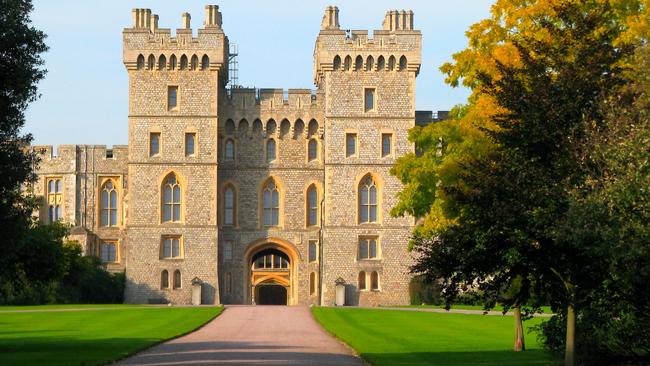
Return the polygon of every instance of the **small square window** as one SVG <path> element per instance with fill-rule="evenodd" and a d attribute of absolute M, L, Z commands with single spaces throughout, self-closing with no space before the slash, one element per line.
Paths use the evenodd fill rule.
<path fill-rule="evenodd" d="M 350 133 L 346 134 L 346 157 L 350 157 L 356 155 L 356 150 L 357 134 L 355 133 Z"/>
<path fill-rule="evenodd" d="M 168 110 L 173 110 L 177 108 L 177 102 L 178 86 L 169 86 L 168 89 Z"/>
<path fill-rule="evenodd" d="M 392 145 L 392 134 L 388 133 L 384 133 L 386 134 L 382 134 L 382 144 L 381 142 L 382 151 L 381 156 L 384 157 L 389 156 L 391 155 Z"/>
<path fill-rule="evenodd" d="M 151 133 L 150 136 L 150 156 L 155 156 L 159 155 L 160 151 L 160 133 Z"/>
<path fill-rule="evenodd" d="M 372 238 L 361 238 L 359 241 L 359 259 L 378 259 L 378 242 L 376 237 Z"/>
<path fill-rule="evenodd" d="M 175 259 L 182 258 L 182 240 L 180 236 L 170 236 L 162 238 L 161 259 Z"/>
<path fill-rule="evenodd" d="M 365 108 L 365 112 L 373 111 L 375 108 L 375 88 L 366 88 L 364 94 Z"/>
<path fill-rule="evenodd" d="M 186 133 L 185 136 L 185 155 L 188 156 L 194 156 L 195 154 L 195 150 L 196 134 L 194 133 Z"/>

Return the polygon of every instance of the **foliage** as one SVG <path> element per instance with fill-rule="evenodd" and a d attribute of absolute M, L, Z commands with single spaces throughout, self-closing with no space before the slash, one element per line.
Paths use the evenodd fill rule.
<path fill-rule="evenodd" d="M 434 282 L 432 283 L 427 281 L 423 276 L 414 276 L 409 283 L 410 305 L 421 305 L 425 304 L 430 305 L 439 305 L 441 301 L 440 287 Z"/>
<path fill-rule="evenodd" d="M 67 310 L 54 313 L 49 311 L 21 312 L 3 312 L 0 336 L 0 363 L 4 365 L 105 365 L 168 339 L 193 331 L 221 313 L 223 307 L 200 307 L 188 308 L 139 306 L 135 308 L 124 306 L 116 306 L 113 310 L 94 310 L 86 308 L 82 311 Z M 68 308 L 85 307 L 72 305 Z"/>
<path fill-rule="evenodd" d="M 364 359 L 374 366 L 386 365 L 393 366 L 407 365 L 411 366 L 430 365 L 529 365 L 552 364 L 556 360 L 549 352 L 545 352 L 533 339 L 528 343 L 529 353 L 514 353 L 510 351 L 512 339 L 510 328 L 514 318 L 510 316 L 491 316 L 460 314 L 444 314 L 419 311 L 395 311 L 391 310 L 314 307 L 311 310 L 318 322 L 329 332 L 353 348 Z M 540 317 L 525 321 L 526 325 L 535 325 L 544 321 Z"/>

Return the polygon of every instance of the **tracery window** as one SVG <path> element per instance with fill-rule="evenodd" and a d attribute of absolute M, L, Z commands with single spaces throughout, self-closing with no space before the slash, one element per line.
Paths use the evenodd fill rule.
<path fill-rule="evenodd" d="M 279 216 L 280 196 L 279 191 L 275 182 L 273 179 L 269 179 L 263 189 L 262 195 L 263 197 L 263 220 L 264 226 L 279 226 Z"/>
<path fill-rule="evenodd" d="M 172 173 L 164 180 L 162 187 L 162 222 L 181 222 L 181 186 L 177 179 L 176 175 Z"/>
<path fill-rule="evenodd" d="M 372 223 L 377 222 L 377 186 L 372 176 L 368 175 L 361 180 L 359 188 L 359 223 Z"/>
<path fill-rule="evenodd" d="M 252 261 L 252 265 L 254 270 L 288 270 L 290 262 L 289 261 L 289 257 L 284 253 L 276 249 L 267 249 L 258 253 L 253 257 Z"/>
<path fill-rule="evenodd" d="M 62 178 L 53 178 L 48 180 L 47 184 L 48 190 L 47 195 L 49 218 L 49 222 L 54 222 L 63 219 L 62 211 L 63 201 L 63 197 Z"/>
<path fill-rule="evenodd" d="M 112 179 L 108 179 L 104 184 L 101 191 L 101 226 L 117 226 L 118 197 L 118 193 L 116 189 L 115 185 Z"/>

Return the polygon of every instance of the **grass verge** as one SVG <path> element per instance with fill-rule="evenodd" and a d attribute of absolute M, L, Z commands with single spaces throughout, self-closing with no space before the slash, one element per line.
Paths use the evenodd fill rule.
<path fill-rule="evenodd" d="M 0 365 L 99 365 L 120 359 L 165 340 L 187 333 L 201 326 L 221 313 L 223 307 L 171 308 L 142 306 L 135 308 L 126 307 L 115 311 L 95 310 L 56 312 L 7 312 L 0 314 Z"/>
<path fill-rule="evenodd" d="M 539 346 L 535 334 L 526 333 L 527 352 L 517 353 L 511 351 L 514 339 L 514 319 L 510 316 L 483 316 L 459 314 L 446 314 L 392 310 L 339 308 L 326 308 L 316 307 L 311 309 L 315 317 L 323 326 L 329 332 L 352 347 L 359 355 L 374 366 L 399 366 L 442 365 L 446 366 L 467 365 L 493 366 L 502 365 L 558 365 L 558 360 Z M 526 329 L 540 323 L 543 319 L 535 318 L 525 322 Z"/>

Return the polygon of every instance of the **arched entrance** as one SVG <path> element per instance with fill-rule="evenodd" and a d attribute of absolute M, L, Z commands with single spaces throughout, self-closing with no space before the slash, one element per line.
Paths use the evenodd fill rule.
<path fill-rule="evenodd" d="M 296 299 L 294 282 L 298 259 L 293 246 L 288 243 L 277 240 L 267 239 L 268 240 L 256 242 L 250 245 L 245 256 L 248 278 L 246 282 L 247 303 L 262 305 L 289 305 L 294 304 Z"/>

